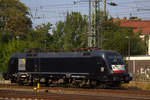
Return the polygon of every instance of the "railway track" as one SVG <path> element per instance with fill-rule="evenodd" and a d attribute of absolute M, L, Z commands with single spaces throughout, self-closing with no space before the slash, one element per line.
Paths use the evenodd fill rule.
<path fill-rule="evenodd" d="M 30 100 L 38 99 L 39 100 L 105 100 L 119 100 L 125 98 L 125 100 L 150 100 L 150 91 L 135 90 L 129 89 L 89 89 L 75 88 L 71 88 L 53 87 L 42 87 L 41 86 L 40 91 L 38 94 L 33 88 L 35 87 L 31 86 L 19 86 L 15 84 L 8 85 L 4 84 L 0 84 L 0 97 L 2 98 L 23 98 L 21 99 L 17 99 L 18 100 L 22 100 L 24 98 L 26 98 L 25 100 L 29 99 Z"/>
<path fill-rule="evenodd" d="M 108 100 L 122 100 L 120 99 L 129 100 L 149 100 L 150 98 L 150 96 L 148 95 L 138 95 L 128 94 L 128 95 L 123 93 L 123 94 L 118 93 L 116 94 L 112 92 L 114 91 L 108 92 L 106 94 L 106 91 L 95 93 L 95 92 L 91 94 L 90 92 L 87 92 L 88 91 L 90 90 L 86 90 L 86 91 L 86 93 L 84 89 L 84 93 L 78 90 L 79 93 L 75 93 L 74 90 L 72 93 L 68 93 L 68 95 L 65 91 L 65 93 L 60 92 L 62 93 L 51 93 L 53 92 L 47 93 L 43 92 L 37 93 L 30 91 L 24 91 L 8 90 L 2 90 L 0 91 L 1 95 L 0 97 L 3 98 L 20 98 L 19 100 L 24 98 L 28 99 L 47 100 L 105 100 L 103 99 Z"/>

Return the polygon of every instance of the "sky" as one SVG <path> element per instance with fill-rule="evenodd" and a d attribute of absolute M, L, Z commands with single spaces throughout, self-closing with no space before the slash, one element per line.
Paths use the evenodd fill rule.
<path fill-rule="evenodd" d="M 66 16 L 67 12 L 77 11 L 84 15 L 84 14 L 88 15 L 88 10 L 89 12 L 88 5 L 88 1 L 90 0 L 19 0 L 23 3 L 28 7 L 30 8 L 31 16 L 33 23 L 34 26 L 39 25 L 43 23 L 47 23 L 49 22 L 53 24 L 55 24 L 59 21 L 64 21 Z M 150 20 L 150 0 L 107 0 L 107 3 L 114 2 L 118 5 L 116 6 L 109 6 L 111 5 L 107 4 L 107 11 L 109 14 L 109 16 L 122 18 L 125 17 L 129 18 L 130 17 L 134 17 L 136 16 L 142 19 L 143 20 Z M 100 3 L 100 8 L 103 10 L 104 5 L 103 0 Z"/>

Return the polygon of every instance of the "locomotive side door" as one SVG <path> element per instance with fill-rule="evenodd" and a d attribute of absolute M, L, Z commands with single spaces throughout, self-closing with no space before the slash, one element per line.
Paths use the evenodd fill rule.
<path fill-rule="evenodd" d="M 34 61 L 34 72 L 39 72 L 40 70 L 40 63 L 38 58 L 35 58 Z"/>
<path fill-rule="evenodd" d="M 98 71 L 101 73 L 105 73 L 107 70 L 107 68 L 104 60 L 103 60 L 100 56 L 97 60 Z"/>

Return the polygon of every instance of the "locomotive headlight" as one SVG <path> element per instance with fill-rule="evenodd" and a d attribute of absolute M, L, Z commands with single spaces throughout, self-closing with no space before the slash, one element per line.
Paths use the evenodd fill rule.
<path fill-rule="evenodd" d="M 113 81 L 116 81 L 118 79 L 115 77 L 113 77 Z"/>
<path fill-rule="evenodd" d="M 113 81 L 119 81 L 121 79 L 119 77 L 115 76 L 114 78 L 113 76 Z"/>

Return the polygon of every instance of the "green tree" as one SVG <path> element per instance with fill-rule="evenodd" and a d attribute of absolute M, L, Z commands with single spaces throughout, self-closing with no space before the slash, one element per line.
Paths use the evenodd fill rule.
<path fill-rule="evenodd" d="M 52 34 L 53 38 L 53 42 L 52 46 L 54 51 L 59 50 L 57 49 L 62 49 L 64 44 L 64 34 L 65 36 L 64 31 L 64 25 L 65 27 L 64 22 L 60 21 L 56 24 L 56 29 L 53 29 L 53 36 Z"/>
<path fill-rule="evenodd" d="M 33 30 L 28 34 L 26 35 L 25 40 L 27 42 L 28 46 L 28 48 L 47 48 L 51 47 L 51 42 L 52 44 L 51 40 L 52 42 L 52 37 L 50 31 L 52 24 L 48 23 L 49 24 L 44 24 L 36 26 L 34 30 Z"/>
<path fill-rule="evenodd" d="M 50 47 L 51 45 L 51 34 L 49 33 L 49 29 L 51 29 L 51 24 L 50 23 L 46 24 L 40 25 L 35 28 L 35 30 L 33 30 L 29 33 L 25 35 L 24 39 L 22 39 L 22 38 L 18 36 L 19 37 L 13 37 L 13 38 L 9 40 L 9 35 L 7 34 L 0 34 L 0 72 L 2 72 L 6 71 L 7 66 L 10 56 L 14 53 L 18 52 L 22 52 L 26 49 L 33 48 L 41 48 Z"/>
<path fill-rule="evenodd" d="M 12 36 L 20 35 L 28 33 L 32 27 L 32 23 L 30 18 L 29 17 L 30 13 L 29 15 L 28 9 L 25 5 L 18 0 L 0 0 L 0 31 L 1 33 L 10 34 Z"/>
<path fill-rule="evenodd" d="M 24 41 L 19 39 L 14 38 L 7 43 L 3 42 L 0 49 L 0 72 L 2 72 L 6 71 L 7 66 L 8 62 L 9 59 L 12 54 L 16 52 L 20 52 L 24 50 L 22 49 L 26 47 L 24 46 L 28 46 L 24 44 L 26 43 Z"/>
<path fill-rule="evenodd" d="M 87 47 L 87 37 L 88 27 L 87 27 L 88 25 L 87 18 L 86 16 L 82 16 L 79 12 L 74 12 L 70 13 L 72 14 L 68 13 L 64 22 L 61 21 L 57 23 L 56 27 L 57 28 L 53 30 L 53 34 L 54 44 L 56 44 L 56 47 L 54 48 L 60 48 L 58 49 L 62 48 L 66 51 L 73 49 L 71 48 L 76 48 Z"/>
<path fill-rule="evenodd" d="M 133 29 L 128 27 L 120 27 L 120 26 L 119 22 L 118 24 L 115 24 L 111 21 L 113 20 L 106 20 L 108 21 L 104 21 L 102 25 L 104 26 L 102 26 L 103 38 L 103 49 L 110 50 L 115 50 L 121 53 L 121 55 L 126 56 L 128 55 L 128 49 L 129 49 L 128 47 L 130 46 L 130 54 L 132 55 L 136 55 L 145 54 L 146 47 L 145 46 L 144 41 L 140 39 L 140 37 L 136 34 L 133 33 Z"/>

